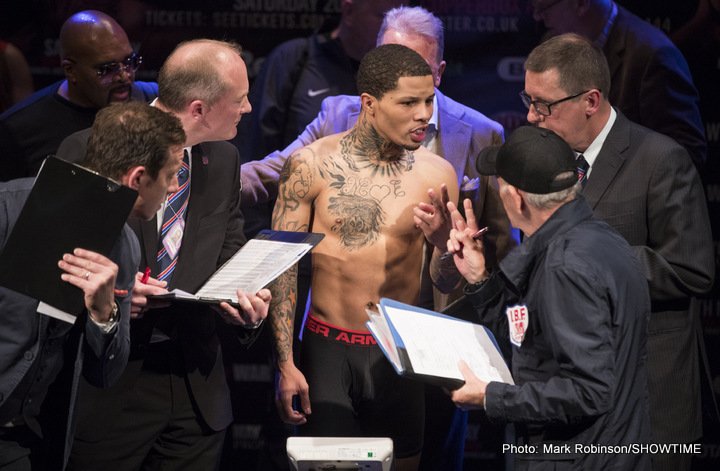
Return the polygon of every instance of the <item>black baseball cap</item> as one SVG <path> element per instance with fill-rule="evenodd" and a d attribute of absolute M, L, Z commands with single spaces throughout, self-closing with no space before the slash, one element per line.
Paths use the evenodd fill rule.
<path fill-rule="evenodd" d="M 479 155 L 476 161 L 477 171 L 483 175 L 496 175 L 521 190 L 535 194 L 546 194 L 556 192 L 573 186 L 577 181 L 575 154 L 566 142 L 551 130 L 530 126 L 521 126 L 512 132 L 503 145 L 485 148 Z M 566 172 L 573 172 L 571 176 L 561 179 L 555 178 Z"/>

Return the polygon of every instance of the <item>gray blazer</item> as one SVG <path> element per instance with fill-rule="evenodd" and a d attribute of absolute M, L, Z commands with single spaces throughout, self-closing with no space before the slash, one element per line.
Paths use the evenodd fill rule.
<path fill-rule="evenodd" d="M 699 176 L 687 151 L 672 139 L 634 123 L 618 112 L 618 116 L 597 157 L 583 192 L 595 215 L 609 223 L 630 243 L 640 261 L 649 284 L 652 306 L 648 340 L 650 405 L 654 439 L 659 442 L 680 443 L 692 441 L 700 437 L 702 430 L 701 423 L 698 343 L 700 339 L 699 319 L 689 309 L 691 296 L 706 293 L 711 289 L 714 277 L 714 254 L 707 206 Z"/>

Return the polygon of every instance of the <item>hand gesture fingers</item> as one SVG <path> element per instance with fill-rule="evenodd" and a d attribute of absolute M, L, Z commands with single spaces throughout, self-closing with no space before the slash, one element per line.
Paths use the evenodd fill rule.
<path fill-rule="evenodd" d="M 112 311 L 114 300 L 114 288 L 118 270 L 117 265 L 109 259 L 101 254 L 84 249 L 76 248 L 72 254 L 64 254 L 62 259 L 57 263 L 62 272 L 61 279 L 81 289 L 84 294 L 85 307 L 94 319 L 100 321 L 107 321 Z"/>

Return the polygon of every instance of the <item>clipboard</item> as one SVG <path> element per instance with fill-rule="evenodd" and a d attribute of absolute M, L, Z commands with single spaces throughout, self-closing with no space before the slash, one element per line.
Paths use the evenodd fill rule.
<path fill-rule="evenodd" d="M 57 265 L 63 254 L 72 252 L 77 247 L 109 255 L 137 199 L 137 192 L 97 173 L 50 155 L 44 162 L 3 250 L 0 254 L 0 286 L 25 294 L 41 301 L 37 311 L 71 323 L 84 310 L 83 291 L 60 279 L 62 271 Z"/>
<path fill-rule="evenodd" d="M 284 231 L 265 229 L 260 231 L 254 238 L 262 240 L 271 240 L 280 242 L 299 243 L 311 244 L 314 247 L 321 242 L 326 235 L 322 233 L 304 232 Z"/>
<path fill-rule="evenodd" d="M 242 247 L 210 277 L 200 289 L 194 294 L 175 289 L 165 294 L 147 296 L 148 308 L 165 307 L 171 302 L 211 304 L 227 302 L 238 309 L 236 290 L 240 288 L 249 293 L 254 293 L 266 286 L 295 264 L 324 238 L 324 234 L 318 233 L 266 230 L 261 230 L 257 236 Z"/>
<path fill-rule="evenodd" d="M 461 320 L 436 312 L 382 297 L 378 306 L 379 312 L 368 311 L 369 320 L 366 325 L 386 357 L 399 375 L 452 389 L 458 388 L 464 384 L 464 380 L 457 367 L 459 359 L 465 360 L 477 375 L 486 382 L 497 381 L 513 384 L 513 380 L 492 333 L 484 326 Z"/>

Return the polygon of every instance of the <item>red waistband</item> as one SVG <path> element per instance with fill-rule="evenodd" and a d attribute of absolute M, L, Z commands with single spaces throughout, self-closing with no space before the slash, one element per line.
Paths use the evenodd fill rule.
<path fill-rule="evenodd" d="M 373 346 L 378 344 L 372 335 L 366 331 L 351 330 L 331 325 L 316 318 L 310 313 L 308 313 L 304 327 L 305 332 L 309 332 L 323 337 L 350 345 Z"/>

